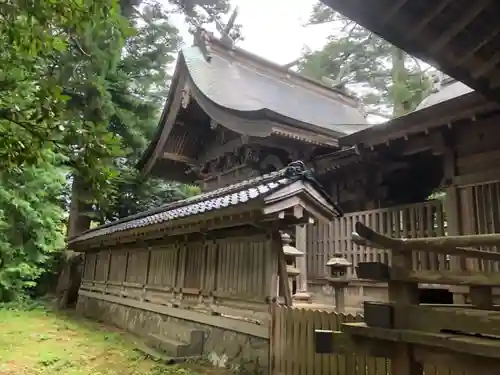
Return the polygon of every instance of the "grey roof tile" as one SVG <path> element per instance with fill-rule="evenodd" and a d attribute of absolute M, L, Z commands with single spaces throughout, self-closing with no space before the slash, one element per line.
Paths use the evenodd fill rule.
<path fill-rule="evenodd" d="M 345 134 L 349 134 L 370 126 L 367 122 L 360 108 L 348 103 L 347 99 L 341 94 L 332 90 L 329 94 L 322 94 L 317 90 L 310 89 L 304 84 L 297 84 L 297 80 L 288 79 L 284 73 L 280 76 L 257 69 L 251 65 L 243 63 L 232 57 L 230 53 L 219 53 L 215 49 L 209 62 L 197 46 L 185 48 L 181 52 L 193 83 L 209 100 L 222 107 L 235 111 L 245 112 L 270 111 L 282 116 Z M 237 49 L 234 53 L 239 53 Z"/>
<path fill-rule="evenodd" d="M 421 110 L 425 108 L 430 107 L 449 100 L 456 98 L 474 91 L 474 90 L 467 86 L 461 82 L 457 81 L 452 81 L 444 86 L 438 91 L 427 96 L 417 107 L 415 111 Z"/>
<path fill-rule="evenodd" d="M 294 162 L 282 170 L 261 176 L 189 198 L 165 205 L 161 207 L 135 215 L 92 229 L 69 241 L 71 243 L 82 241 L 132 229 L 139 228 L 213 211 L 248 202 L 265 196 L 293 182 L 298 178 L 307 179 L 317 184 L 318 190 L 331 202 L 329 196 L 323 191 L 321 187 L 311 176 L 311 172 L 307 170 L 302 162 Z M 332 206 L 337 207 L 333 202 Z"/>

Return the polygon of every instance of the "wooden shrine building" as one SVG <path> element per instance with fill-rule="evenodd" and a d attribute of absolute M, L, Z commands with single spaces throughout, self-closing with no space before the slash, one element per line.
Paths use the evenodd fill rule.
<path fill-rule="evenodd" d="M 437 105 L 431 105 L 407 116 L 345 138 L 341 143 L 345 145 L 363 145 L 372 150 L 390 150 L 396 155 L 429 153 L 436 156 L 435 163 L 441 167 L 443 177 L 440 185 L 445 193 L 443 210 L 438 215 L 446 227 L 436 225 L 436 220 L 425 220 L 427 215 L 423 206 L 414 214 L 403 214 L 395 228 L 391 218 L 366 222 L 359 212 L 349 229 L 352 233 L 351 244 L 364 249 L 382 249 L 389 259 L 364 259 L 358 262 L 358 277 L 387 282 L 389 291 L 387 302 L 364 302 L 364 322 L 342 324 L 339 332 L 317 331 L 316 350 L 326 353 L 367 353 L 373 356 L 391 358 L 391 374 L 425 374 L 424 365 L 429 362 L 461 373 L 490 375 L 496 373 L 500 362 L 496 315 L 498 308 L 500 223 L 500 172 L 498 165 L 500 146 L 498 131 L 500 92 L 499 28 L 493 21 L 500 13 L 500 5 L 493 1 L 449 1 L 423 2 L 376 0 L 368 2 L 339 0 L 323 0 L 328 4 L 348 17 L 380 35 L 404 50 L 437 65 L 442 71 L 461 80 L 476 91 L 466 89 Z M 456 292 L 464 297 L 459 304 L 424 305 L 419 299 L 418 292 L 421 283 L 441 284 L 458 288 Z M 429 116 L 432 107 L 441 107 L 446 113 L 438 111 Z M 449 92 L 461 86 L 456 82 Z"/>
<path fill-rule="evenodd" d="M 468 3 L 463 1 L 423 2 L 374 0 L 367 5 L 358 1 L 322 0 L 326 4 L 402 49 L 436 66 L 445 73 L 464 82 L 469 87 L 457 82 L 446 85 L 440 92 L 432 95 L 413 113 L 341 138 L 338 143 L 344 147 L 355 147 L 364 156 L 364 160 L 379 161 L 379 167 L 374 166 L 370 173 L 379 175 L 374 182 L 382 188 L 372 188 L 386 198 L 374 203 L 375 210 L 368 211 L 359 209 L 347 215 L 336 225 L 326 227 L 310 228 L 312 239 L 309 254 L 319 254 L 320 263 L 324 263 L 323 253 L 342 252 L 352 261 L 351 275 L 355 275 L 356 264 L 368 258 L 388 259 L 386 253 L 355 245 L 348 238 L 356 221 L 365 220 L 369 226 L 372 220 L 379 231 L 391 236 L 421 237 L 449 234 L 492 233 L 497 231 L 498 214 L 497 191 L 500 174 L 496 167 L 497 153 L 500 148 L 497 127 L 500 101 L 498 79 L 500 60 L 496 51 L 500 36 L 497 27 L 490 21 L 498 17 L 499 7 L 495 2 Z M 436 188 L 445 192 L 444 202 L 426 202 L 429 194 Z M 398 168 L 389 174 L 381 171 L 387 161 Z M 309 275 L 317 274 L 318 267 L 308 258 Z M 324 241 L 324 231 L 333 241 Z M 364 291 L 360 299 L 369 298 Z M 331 164 L 326 156 L 324 164 Z M 408 224 L 395 224 L 404 221 Z"/>
<path fill-rule="evenodd" d="M 338 143 L 340 138 L 368 127 L 363 110 L 358 101 L 341 91 L 311 80 L 206 34 L 200 33 L 195 40 L 195 45 L 181 50 L 176 68 L 170 93 L 154 139 L 138 165 L 144 176 L 153 175 L 166 179 L 198 184 L 205 192 L 282 168 L 293 160 L 302 160 L 311 167 L 317 169 L 312 161 L 323 154 L 337 157 L 339 161 L 325 169 L 335 168 L 347 158 L 353 159 L 359 156 L 354 149 L 342 151 Z M 308 300 L 306 256 L 296 260 L 300 274 L 292 290 L 295 296 Z M 334 187 L 346 204 L 359 201 L 350 192 L 355 180 L 351 178 L 347 183 Z M 300 228 L 291 236 L 299 239 L 295 246 L 305 253 L 305 228 Z M 318 176 L 328 193 L 332 193 L 331 183 L 321 177 L 321 171 Z"/>
<path fill-rule="evenodd" d="M 85 264 L 77 308 L 85 315 L 110 322 L 147 338 L 148 350 L 159 350 L 178 360 L 188 357 L 208 357 L 215 365 L 259 373 L 267 367 L 270 305 L 279 299 L 286 305 L 292 305 L 289 277 L 294 277 L 293 267 L 287 261 L 280 232 L 316 220 L 328 222 L 341 213 L 302 162 L 293 162 L 284 169 L 224 187 L 107 224 L 85 232 L 69 241 L 69 249 L 85 254 Z"/>
<path fill-rule="evenodd" d="M 204 39 L 199 34 L 194 46 L 182 50 L 179 56 L 167 102 L 159 123 L 157 134 L 138 165 L 144 176 L 151 174 L 167 179 L 199 184 L 206 191 L 280 168 L 294 160 L 310 161 L 316 156 L 339 150 L 338 140 L 341 136 L 355 132 L 368 126 L 359 102 L 341 91 L 327 87 L 203 33 Z"/>

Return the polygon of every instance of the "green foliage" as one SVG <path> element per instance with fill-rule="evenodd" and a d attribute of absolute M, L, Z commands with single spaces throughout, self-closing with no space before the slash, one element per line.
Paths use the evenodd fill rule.
<path fill-rule="evenodd" d="M 135 165 L 155 133 L 158 118 L 167 96 L 171 76 L 168 71 L 175 59 L 180 43 L 178 31 L 170 22 L 170 14 L 158 3 L 148 3 L 129 17 L 129 21 L 136 32 L 126 40 L 116 71 L 106 78 L 113 88 L 110 92 L 115 114 L 109 120 L 108 130 L 121 140 L 121 148 L 124 152 L 123 156 L 115 161 L 116 174 L 111 181 L 114 190 L 107 204 L 98 204 L 96 208 L 100 222 L 112 221 L 184 197 L 176 184 L 170 184 L 154 179 L 141 180 Z"/>
<path fill-rule="evenodd" d="M 383 113 L 387 116 L 394 115 L 398 116 L 413 110 L 429 92 L 431 85 L 430 77 L 420 66 L 419 62 L 400 51 L 396 49 L 389 43 L 360 26 L 337 13 L 319 2 L 314 8 L 309 21 L 310 24 L 332 23 L 338 28 L 337 32 L 329 37 L 328 41 L 322 49 L 317 51 L 305 51 L 299 63 L 298 69 L 301 73 L 319 80 L 325 77 L 334 85 L 342 89 L 352 88 L 363 101 L 369 113 Z"/>
<path fill-rule="evenodd" d="M 171 77 L 168 73 L 180 44 L 178 31 L 170 21 L 171 14 L 155 1 L 140 5 L 141 0 L 53 0 L 41 1 L 7 0 L 0 4 L 0 134 L 0 301 L 19 299 L 26 292 L 39 293 L 41 281 L 49 280 L 59 261 L 64 247 L 67 213 L 69 175 L 83 180 L 87 189 L 81 197 L 98 213 L 99 221 L 111 220 L 196 193 L 197 188 L 155 180 L 141 181 L 134 167 L 139 157 L 153 136 Z M 226 0 L 210 6 L 210 17 L 218 18 L 228 7 Z M 180 1 L 171 1 L 170 5 L 181 6 Z"/>
<path fill-rule="evenodd" d="M 116 188 L 119 193 L 116 197 L 111 208 L 102 212 L 103 216 L 101 222 L 107 222 L 115 220 L 168 203 L 189 197 L 199 193 L 199 187 L 175 183 L 168 183 L 155 178 L 142 179 L 134 168 L 128 169 L 123 168 L 116 182 Z"/>
<path fill-rule="evenodd" d="M 59 254 L 64 247 L 64 222 L 65 216 L 59 199 L 66 187 L 65 170 L 57 166 L 57 156 L 46 152 L 44 156 L 44 161 L 38 165 L 21 168 L 11 168 L 0 173 L 0 301 L 10 300 L 16 297 L 24 290 L 35 287 L 37 281 L 47 270 L 47 265 L 57 260 Z"/>
<path fill-rule="evenodd" d="M 57 152 L 65 157 L 68 164 L 80 169 L 82 174 L 96 187 L 102 185 L 108 171 L 110 162 L 118 151 L 116 140 L 105 131 L 109 107 L 103 81 L 105 71 L 114 68 L 112 56 L 120 51 L 124 36 L 127 31 L 116 5 L 112 0 L 81 1 L 7 1 L 0 4 L 0 40 L 3 47 L 0 56 L 0 133 L 2 137 L 0 143 L 0 167 L 4 170 L 27 163 L 32 165 L 46 155 L 45 150 L 57 148 Z M 83 104 L 86 111 L 80 111 Z"/>

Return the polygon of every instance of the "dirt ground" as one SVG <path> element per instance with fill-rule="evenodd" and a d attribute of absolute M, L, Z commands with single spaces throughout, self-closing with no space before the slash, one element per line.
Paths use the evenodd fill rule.
<path fill-rule="evenodd" d="M 69 314 L 57 313 L 45 308 L 39 307 L 29 310 L 13 310 L 0 308 L 0 375 L 110 375 L 199 375 L 203 374 L 220 375 L 228 373 L 196 365 L 176 366 L 166 366 L 149 359 L 134 349 L 134 342 L 136 338 L 119 330 L 106 326 Z"/>

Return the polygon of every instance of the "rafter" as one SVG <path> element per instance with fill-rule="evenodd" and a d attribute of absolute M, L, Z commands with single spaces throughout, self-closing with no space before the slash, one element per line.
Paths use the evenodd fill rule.
<path fill-rule="evenodd" d="M 430 22 L 445 8 L 454 0 L 442 0 L 437 6 L 426 15 L 422 19 L 418 24 L 413 27 L 410 27 L 407 33 L 408 39 L 411 39 L 420 33 L 424 29 L 426 25 Z"/>
<path fill-rule="evenodd" d="M 430 49 L 430 53 L 434 53 L 438 51 L 442 48 L 448 43 L 461 31 L 477 17 L 487 6 L 492 0 L 479 0 L 472 3 L 473 5 L 466 11 L 462 17 L 457 20 L 431 45 Z"/>
<path fill-rule="evenodd" d="M 472 73 L 472 77 L 476 79 L 479 78 L 487 73 L 496 67 L 496 66 L 500 61 L 500 51 L 497 51 L 489 60 L 484 62 L 478 69 L 475 69 Z"/>
<path fill-rule="evenodd" d="M 500 24 L 498 24 L 498 25 L 492 32 L 489 37 L 485 38 L 477 45 L 462 56 L 457 59 L 454 63 L 455 66 L 459 66 L 461 65 L 470 58 L 483 47 L 493 40 L 492 39 L 496 37 L 500 32 Z"/>
<path fill-rule="evenodd" d="M 382 18 L 381 23 L 381 24 L 385 24 L 387 22 L 406 4 L 408 0 L 399 0 L 386 12 Z"/>

